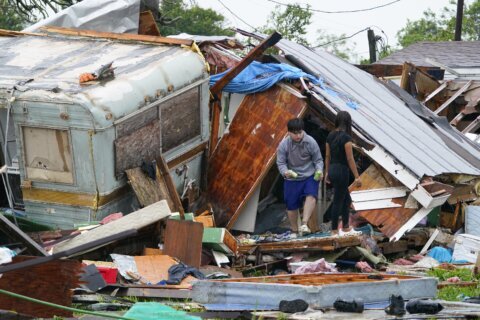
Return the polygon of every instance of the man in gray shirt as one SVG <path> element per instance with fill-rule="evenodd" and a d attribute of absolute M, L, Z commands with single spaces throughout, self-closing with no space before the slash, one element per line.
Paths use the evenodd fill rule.
<path fill-rule="evenodd" d="M 302 119 L 295 118 L 288 121 L 287 125 L 288 131 L 288 136 L 282 140 L 277 150 L 277 164 L 279 172 L 285 178 L 284 185 L 284 197 L 287 208 L 287 213 L 291 226 L 292 232 L 304 234 L 310 233 L 307 223 L 313 213 L 318 195 L 319 183 L 323 176 L 323 159 L 318 145 L 315 140 L 304 132 L 304 124 Z M 304 206 L 302 223 L 299 230 L 297 220 L 298 220 L 299 208 Z"/>

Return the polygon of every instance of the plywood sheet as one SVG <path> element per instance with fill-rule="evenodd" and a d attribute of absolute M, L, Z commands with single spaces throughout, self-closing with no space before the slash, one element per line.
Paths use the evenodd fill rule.
<path fill-rule="evenodd" d="M 114 141 L 115 151 L 115 174 L 119 175 L 127 169 L 138 167 L 142 164 L 142 160 L 149 162 L 158 158 L 161 154 L 161 135 L 160 122 L 157 120 L 129 134 L 117 139 Z"/>
<path fill-rule="evenodd" d="M 143 278 L 147 280 L 152 284 L 156 284 L 162 280 L 168 280 L 168 269 L 172 266 L 178 263 L 171 257 L 167 255 L 149 255 L 145 256 L 135 256 L 134 258 L 136 265 L 138 273 Z M 191 283 L 197 279 L 191 276 L 187 276 L 179 285 L 175 285 L 174 287 L 180 289 L 186 289 L 191 287 Z"/>
<path fill-rule="evenodd" d="M 240 211 L 263 178 L 273 164 L 276 157 L 276 148 L 287 133 L 286 125 L 289 119 L 303 115 L 307 107 L 306 101 L 282 86 L 275 86 L 267 91 L 246 96 L 240 105 L 236 114 L 230 125 L 228 133 L 223 136 L 211 157 L 207 173 L 208 189 L 208 198 L 213 207 L 217 226 L 231 228 L 238 217 Z"/>

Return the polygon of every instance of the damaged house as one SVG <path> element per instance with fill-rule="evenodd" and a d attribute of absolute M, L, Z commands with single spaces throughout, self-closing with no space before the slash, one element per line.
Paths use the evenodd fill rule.
<path fill-rule="evenodd" d="M 368 159 L 372 165 L 361 174 L 362 187 L 352 191 L 353 204 L 359 216 L 378 228 L 392 241 L 398 240 L 433 211 L 438 215 L 438 209 L 453 195 L 458 177 L 469 177 L 470 182 L 476 180 L 480 174 L 480 148 L 447 123 L 444 118 L 425 108 L 393 83 L 385 83 L 350 64 L 326 52 L 311 50 L 282 38 L 276 45 L 282 54 L 268 58 L 295 66 L 319 79 L 319 84 L 290 84 L 279 83 L 266 91 L 242 96 L 234 93 L 223 92 L 223 111 L 237 110 L 225 133 L 213 151 L 207 174 L 209 200 L 212 205 L 217 225 L 232 229 L 245 230 L 253 226 L 235 227 L 237 221 L 250 212 L 247 222 L 256 215 L 258 206 L 272 190 L 277 172 L 274 165 L 276 146 L 286 134 L 285 124 L 287 119 L 308 114 L 320 120 L 322 127 L 331 131 L 336 112 L 346 109 L 352 116 L 354 131 L 354 140 L 358 154 Z M 300 250 L 317 248 L 331 250 L 354 242 L 341 239 L 333 239 L 318 239 L 311 238 L 278 244 L 240 245 L 239 251 L 248 252 L 257 247 L 265 251 Z M 244 35 L 263 40 L 261 35 L 239 31 Z"/>

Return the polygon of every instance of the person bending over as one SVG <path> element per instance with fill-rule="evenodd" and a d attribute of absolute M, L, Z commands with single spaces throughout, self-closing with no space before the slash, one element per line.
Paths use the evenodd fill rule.
<path fill-rule="evenodd" d="M 279 172 L 284 178 L 284 198 L 287 208 L 287 213 L 291 227 L 292 232 L 296 233 L 307 234 L 311 232 L 307 224 L 315 208 L 316 200 L 318 196 L 319 182 L 323 176 L 323 159 L 318 144 L 312 137 L 305 133 L 303 119 L 295 118 L 288 121 L 287 125 L 288 131 L 287 137 L 282 140 L 277 150 L 277 164 Z M 302 223 L 299 229 L 297 222 L 300 208 L 304 201 Z"/>

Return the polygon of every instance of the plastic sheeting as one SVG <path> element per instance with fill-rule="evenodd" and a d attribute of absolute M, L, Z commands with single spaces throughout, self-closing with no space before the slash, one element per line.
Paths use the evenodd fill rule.
<path fill-rule="evenodd" d="M 280 81 L 286 79 L 293 80 L 301 78 L 301 77 L 309 79 L 313 84 L 320 84 L 321 81 L 313 76 L 304 72 L 298 68 L 285 64 L 267 63 L 263 64 L 254 60 L 252 63 L 241 72 L 224 87 L 222 91 L 233 93 L 248 94 L 265 91 Z M 228 72 L 228 71 L 211 76 L 209 84 L 212 86 Z"/>
<path fill-rule="evenodd" d="M 140 4 L 140 0 L 84 0 L 45 19 L 40 21 L 22 31 L 33 32 L 44 26 L 55 26 L 69 28 L 75 28 L 87 30 L 92 30 L 104 32 L 125 33 L 133 33 L 137 35 L 138 31 Z"/>

